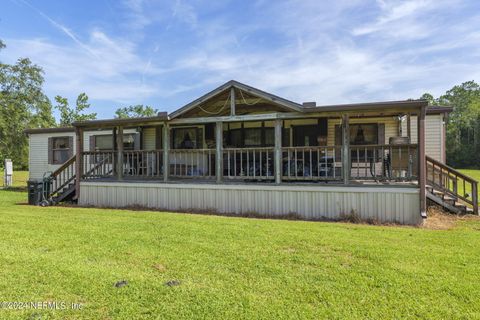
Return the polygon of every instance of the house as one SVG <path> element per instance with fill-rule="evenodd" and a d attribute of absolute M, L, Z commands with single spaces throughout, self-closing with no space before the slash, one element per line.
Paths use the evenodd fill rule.
<path fill-rule="evenodd" d="M 363 219 L 418 225 L 426 216 L 427 198 L 458 211 L 478 210 L 476 182 L 445 165 L 445 121 L 451 107 L 430 107 L 425 100 L 412 100 L 321 106 L 313 102 L 300 104 L 235 81 L 230 81 L 170 114 L 162 113 L 150 118 L 116 119 L 75 122 L 72 128 L 29 129 L 30 153 L 30 179 L 40 179 L 46 177 L 51 181 L 48 196 L 51 203 L 74 198 L 80 205 L 119 207 L 137 206 L 176 211 L 206 211 L 229 214 L 289 215 L 294 214 L 304 219 L 339 219 L 352 213 Z"/>

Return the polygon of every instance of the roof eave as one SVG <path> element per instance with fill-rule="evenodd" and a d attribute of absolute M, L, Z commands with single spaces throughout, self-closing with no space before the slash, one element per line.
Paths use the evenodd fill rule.
<path fill-rule="evenodd" d="M 103 127 L 126 126 L 134 126 L 142 124 L 147 124 L 151 123 L 151 124 L 164 122 L 168 120 L 167 112 L 162 112 L 161 114 L 154 117 L 127 118 L 101 119 L 103 120 L 78 121 L 72 123 L 72 126 L 76 128 L 88 128 Z"/>

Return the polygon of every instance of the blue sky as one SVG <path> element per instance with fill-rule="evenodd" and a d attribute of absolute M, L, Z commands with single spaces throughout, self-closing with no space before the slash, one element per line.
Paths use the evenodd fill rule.
<path fill-rule="evenodd" d="M 256 1 L 172 0 L 157 1 L 141 0 L 54 1 L 38 0 L 0 0 L 0 37 L 8 46 L 0 54 L 0 61 L 13 62 L 19 57 L 28 57 L 45 69 L 45 90 L 51 99 L 58 94 L 73 99 L 82 91 L 88 94 L 94 111 L 102 118 L 112 117 L 117 107 L 133 104 L 147 104 L 163 111 L 172 111 L 229 80 L 234 79 L 298 102 L 316 101 L 318 105 L 417 98 L 424 92 L 440 95 L 456 84 L 470 80 L 480 81 L 480 1 L 433 0 L 413 1 L 322 1 L 318 0 Z"/>

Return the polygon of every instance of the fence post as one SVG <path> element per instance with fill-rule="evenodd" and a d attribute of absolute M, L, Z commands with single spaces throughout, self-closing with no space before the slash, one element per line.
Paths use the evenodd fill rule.
<path fill-rule="evenodd" d="M 473 210 L 474 214 L 480 215 L 479 209 L 478 198 L 478 184 L 479 183 L 476 182 L 472 183 L 472 192 Z"/>

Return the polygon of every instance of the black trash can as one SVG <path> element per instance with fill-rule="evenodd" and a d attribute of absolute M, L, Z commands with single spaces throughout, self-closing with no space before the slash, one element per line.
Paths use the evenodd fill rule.
<path fill-rule="evenodd" d="M 43 188 L 44 184 L 42 180 L 28 180 L 27 184 L 28 188 L 28 203 L 31 205 L 39 205 L 43 199 Z"/>

